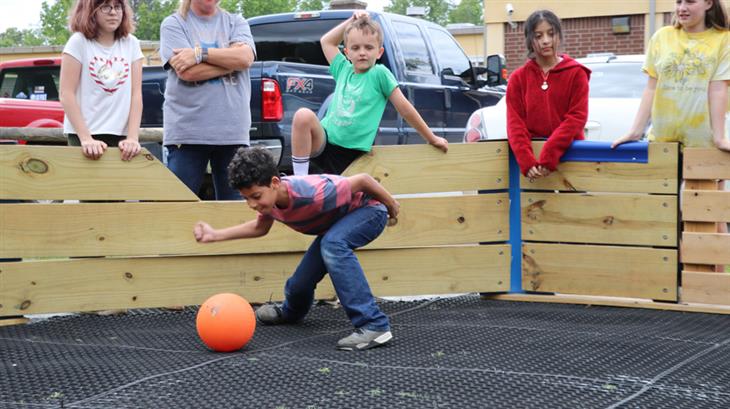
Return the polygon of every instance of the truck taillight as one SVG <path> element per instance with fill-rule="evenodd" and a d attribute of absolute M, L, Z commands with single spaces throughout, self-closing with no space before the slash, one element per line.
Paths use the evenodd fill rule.
<path fill-rule="evenodd" d="M 280 121 L 283 117 L 283 108 L 281 92 L 277 81 L 270 79 L 262 79 L 262 119 L 265 121 Z"/>

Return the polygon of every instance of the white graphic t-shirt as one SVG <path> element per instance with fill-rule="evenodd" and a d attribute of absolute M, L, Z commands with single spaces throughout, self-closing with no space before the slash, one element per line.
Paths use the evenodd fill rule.
<path fill-rule="evenodd" d="M 71 37 L 64 47 L 63 53 L 67 54 L 76 59 L 81 65 L 81 75 L 76 94 L 82 115 L 91 134 L 102 134 L 127 135 L 127 129 L 131 100 L 131 71 L 132 63 L 145 57 L 142 53 L 138 39 L 131 34 L 121 39 L 115 41 L 111 47 L 105 47 L 94 40 L 86 39 L 83 34 L 76 32 Z M 64 122 L 64 133 L 77 133 L 66 116 Z"/>

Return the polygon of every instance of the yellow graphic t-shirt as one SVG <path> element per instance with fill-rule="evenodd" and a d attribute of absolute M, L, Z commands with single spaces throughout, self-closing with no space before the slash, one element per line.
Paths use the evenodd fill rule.
<path fill-rule="evenodd" d="M 713 147 L 708 96 L 708 90 L 710 81 L 730 80 L 730 32 L 712 28 L 700 33 L 689 33 L 668 25 L 657 31 L 650 41 L 646 60 L 643 70 L 652 77 L 658 79 L 652 107 L 652 129 L 648 139 L 660 142 L 679 142 L 688 147 Z"/>

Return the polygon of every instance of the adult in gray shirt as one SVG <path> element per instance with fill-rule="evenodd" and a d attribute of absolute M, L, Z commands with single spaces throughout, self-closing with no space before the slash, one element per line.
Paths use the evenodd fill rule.
<path fill-rule="evenodd" d="M 199 192 L 209 161 L 211 166 L 216 200 L 235 200 L 241 198 L 240 193 L 228 185 L 227 166 L 238 148 L 249 145 L 251 83 L 248 68 L 253 64 L 255 57 L 255 47 L 248 23 L 242 16 L 229 13 L 218 6 L 219 0 L 183 0 L 178 11 L 164 20 L 161 25 L 160 55 L 164 66 L 168 73 L 163 110 L 164 118 L 164 135 L 163 142 L 168 152 L 168 167 L 194 192 Z"/>

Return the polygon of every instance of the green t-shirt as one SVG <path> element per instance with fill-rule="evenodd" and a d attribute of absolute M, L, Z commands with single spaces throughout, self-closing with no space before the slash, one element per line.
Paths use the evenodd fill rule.
<path fill-rule="evenodd" d="M 336 88 L 328 111 L 321 123 L 323 127 L 327 132 L 328 141 L 336 145 L 354 150 L 370 151 L 388 99 L 392 92 L 398 85 L 394 76 L 387 68 L 380 64 L 376 64 L 365 73 L 356 74 L 352 65 L 342 54 L 338 54 L 330 66 L 330 71 L 336 82 Z"/>

